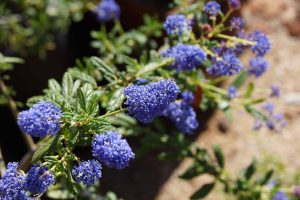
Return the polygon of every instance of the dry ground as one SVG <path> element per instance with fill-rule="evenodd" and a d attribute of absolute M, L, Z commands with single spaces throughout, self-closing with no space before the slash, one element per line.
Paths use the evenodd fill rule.
<path fill-rule="evenodd" d="M 234 121 L 231 125 L 227 120 L 223 113 L 219 112 L 214 115 L 210 121 L 207 131 L 201 134 L 198 140 L 199 145 L 204 146 L 209 148 L 212 144 L 220 144 L 224 150 L 226 157 L 226 164 L 229 172 L 236 173 L 242 168 L 248 165 L 253 156 L 261 160 L 263 151 L 267 151 L 269 155 L 273 156 L 284 162 L 286 166 L 286 174 L 291 174 L 300 168 L 300 159 L 298 159 L 300 151 L 300 86 L 300 13 L 300 0 L 249 0 L 243 7 L 242 14 L 247 22 L 247 26 L 250 32 L 256 29 L 262 30 L 268 34 L 272 42 L 273 47 L 271 52 L 267 57 L 271 66 L 267 74 L 258 79 L 256 83 L 256 87 L 268 87 L 273 83 L 280 85 L 282 92 L 282 98 L 275 102 L 278 111 L 284 113 L 288 121 L 288 127 L 280 133 L 274 133 L 264 130 L 256 134 L 251 132 L 253 121 L 247 114 L 239 111 L 234 114 Z M 202 184 L 210 180 L 207 177 L 197 178 L 191 181 L 180 180 L 177 176 L 183 172 L 191 162 L 187 159 L 179 165 L 161 189 L 155 200 L 185 200 Z M 220 194 L 214 193 L 205 199 L 213 200 L 224 199 Z M 228 130 L 225 134 L 219 130 L 220 123 L 228 125 Z"/>

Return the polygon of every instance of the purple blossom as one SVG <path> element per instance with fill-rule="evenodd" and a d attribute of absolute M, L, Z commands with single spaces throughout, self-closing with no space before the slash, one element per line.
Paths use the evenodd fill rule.
<path fill-rule="evenodd" d="M 24 111 L 20 112 L 18 118 L 18 124 L 21 130 L 26 133 L 35 137 L 44 137 L 48 135 L 54 135 L 59 131 L 60 127 L 60 123 L 59 118 L 63 117 L 62 116 L 62 113 L 59 107 L 55 106 L 55 105 L 48 101 L 41 101 L 33 106 L 31 109 Z"/>
<path fill-rule="evenodd" d="M 72 174 L 75 178 L 76 182 L 82 183 L 87 185 L 91 185 L 95 183 L 100 179 L 102 175 L 101 170 L 102 168 L 100 163 L 96 160 L 90 160 L 86 161 L 82 161 L 79 165 L 73 167 L 72 172 Z"/>
<path fill-rule="evenodd" d="M 175 101 L 177 96 L 179 92 L 179 89 L 175 82 L 171 80 L 161 80 L 161 81 L 150 83 L 146 85 L 130 85 L 125 88 L 124 93 L 127 98 L 126 102 L 124 103 L 128 108 L 128 113 L 136 119 L 144 123 L 148 123 L 152 122 L 155 117 L 163 115 L 163 111 L 166 109 L 171 102 Z"/>
<path fill-rule="evenodd" d="M 49 186 L 53 185 L 55 181 L 54 175 L 49 172 L 47 167 L 45 166 L 40 166 L 39 164 L 35 164 L 29 171 L 25 179 L 25 189 L 29 191 L 34 195 L 38 194 L 42 194 L 46 192 Z"/>
<path fill-rule="evenodd" d="M 261 31 L 256 31 L 248 36 L 248 40 L 251 41 L 255 42 L 255 44 L 250 46 L 251 50 L 258 56 L 263 56 L 270 51 L 271 47 L 271 44 L 269 40 L 264 33 L 260 32 Z"/>
<path fill-rule="evenodd" d="M 180 43 L 163 52 L 163 57 L 167 57 L 175 59 L 171 65 L 171 67 L 172 67 L 179 71 L 188 70 L 192 70 L 203 63 L 206 59 L 206 54 L 199 46 L 195 45 L 190 45 L 182 44 Z"/>
<path fill-rule="evenodd" d="M 221 8 L 220 4 L 215 1 L 209 1 L 204 7 L 203 11 L 207 13 L 208 15 L 212 16 L 216 16 L 221 13 Z"/>
<path fill-rule="evenodd" d="M 99 21 L 104 22 L 106 22 L 115 19 L 119 19 L 120 17 L 120 9 L 119 5 L 114 1 L 116 0 L 102 0 L 98 5 L 94 11 L 97 15 Z"/>
<path fill-rule="evenodd" d="M 214 64 L 210 67 L 207 69 L 208 73 L 212 75 L 213 76 L 221 76 L 219 75 L 225 76 L 229 76 L 234 75 L 238 73 L 242 70 L 243 66 L 240 60 L 235 54 L 230 51 L 226 51 L 222 56 L 220 60 L 218 60 L 216 59 Z"/>
<path fill-rule="evenodd" d="M 268 68 L 268 64 L 263 57 L 256 57 L 252 58 L 249 62 L 249 65 L 248 72 L 250 75 L 254 75 L 255 77 L 259 77 L 263 74 L 265 73 Z"/>
<path fill-rule="evenodd" d="M 185 15 L 181 14 L 175 14 L 177 15 L 172 15 L 168 16 L 164 24 L 164 28 L 169 36 L 180 36 L 189 33 L 192 29 L 190 20 L 187 19 Z"/>
<path fill-rule="evenodd" d="M 99 134 L 95 135 L 94 141 L 92 143 L 92 152 L 93 156 L 97 158 L 100 162 L 104 164 L 108 167 L 110 168 L 123 169 L 129 165 L 129 161 L 135 157 L 134 153 L 133 153 L 131 148 L 125 139 L 123 139 L 121 135 L 116 132 L 110 131 L 105 134 Z"/>
<path fill-rule="evenodd" d="M 167 109 L 165 110 L 164 115 L 170 119 L 180 131 L 181 131 L 185 134 L 192 134 L 198 128 L 199 124 L 197 120 L 197 116 L 196 113 L 191 105 L 183 101 L 179 102 L 175 102 L 171 103 Z"/>
<path fill-rule="evenodd" d="M 245 22 L 243 18 L 239 17 L 233 17 L 230 21 L 230 27 L 232 30 L 239 31 L 243 29 L 245 25 Z"/>
<path fill-rule="evenodd" d="M 231 8 L 236 10 L 239 9 L 240 9 L 241 5 L 241 4 L 240 0 L 228 0 L 228 3 Z"/>

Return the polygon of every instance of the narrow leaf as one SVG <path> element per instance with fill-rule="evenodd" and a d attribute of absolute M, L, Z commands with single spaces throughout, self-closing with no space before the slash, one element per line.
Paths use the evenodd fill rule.
<path fill-rule="evenodd" d="M 220 147 L 221 146 L 215 145 L 213 148 L 215 156 L 217 160 L 218 164 L 220 167 L 220 168 L 224 168 L 224 156 L 222 151 Z"/>
<path fill-rule="evenodd" d="M 61 87 L 59 83 L 54 79 L 50 79 L 48 82 L 48 85 L 49 89 L 53 91 L 54 92 L 61 92 Z"/>
<path fill-rule="evenodd" d="M 206 184 L 204 185 L 191 196 L 190 199 L 194 200 L 197 199 L 202 199 L 208 195 L 213 189 L 215 185 L 215 183 L 208 183 L 210 184 Z"/>
<path fill-rule="evenodd" d="M 246 80 L 247 76 L 247 72 L 244 71 L 240 73 L 236 78 L 232 84 L 232 86 L 233 86 L 237 88 L 241 87 Z"/>
<path fill-rule="evenodd" d="M 244 173 L 244 177 L 248 180 L 253 176 L 256 170 L 256 164 L 257 164 L 255 160 L 253 161 L 252 162 L 245 170 Z"/>
<path fill-rule="evenodd" d="M 47 141 L 46 142 L 41 144 L 34 154 L 32 159 L 32 163 L 35 163 L 41 159 L 45 156 L 50 154 L 59 150 L 63 147 L 62 142 L 62 137 L 61 139 L 60 135 L 56 135 L 55 137 L 51 138 Z"/>

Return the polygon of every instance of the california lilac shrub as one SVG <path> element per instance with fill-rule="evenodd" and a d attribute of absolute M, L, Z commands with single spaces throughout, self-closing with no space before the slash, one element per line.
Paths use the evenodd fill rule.
<path fill-rule="evenodd" d="M 279 133 L 287 124 L 285 116 L 277 112 L 274 105 L 266 102 L 269 98 L 278 99 L 280 95 L 280 88 L 272 83 L 265 88 L 255 88 L 256 80 L 268 71 L 269 65 L 265 56 L 271 50 L 271 43 L 266 35 L 260 31 L 247 33 L 245 20 L 240 17 L 232 17 L 232 13 L 241 7 L 240 0 L 226 0 L 227 6 L 222 7 L 221 1 L 196 1 L 188 2 L 177 0 L 172 3 L 173 11 L 162 23 L 155 17 L 145 15 L 143 25 L 130 30 L 124 29 L 121 23 L 121 8 L 116 0 L 103 0 L 99 2 L 93 2 L 82 0 L 80 5 L 67 3 L 67 10 L 50 7 L 50 1 L 45 1 L 46 8 L 41 8 L 49 12 L 41 18 L 46 20 L 53 17 L 53 25 L 49 19 L 49 31 L 55 30 L 70 23 L 60 12 L 66 11 L 66 15 L 75 17 L 69 5 L 74 9 L 78 8 L 78 14 L 81 20 L 83 10 L 90 12 L 101 28 L 91 32 L 91 47 L 96 49 L 99 55 L 78 59 L 74 67 L 67 69 L 60 82 L 54 79 L 48 80 L 48 86 L 41 95 L 30 98 L 19 113 L 18 109 L 21 104 L 14 101 L 14 91 L 6 86 L 7 72 L 13 69 L 13 64 L 22 63 L 21 59 L 0 54 L 0 104 L 8 106 L 15 116 L 17 124 L 28 147 L 28 152 L 19 163 L 8 163 L 6 171 L 2 162 L 2 155 L 0 150 L 0 199 L 8 200 L 29 199 L 38 199 L 45 195 L 53 199 L 67 198 L 72 199 L 97 199 L 97 185 L 105 185 L 106 170 L 110 167 L 109 174 L 129 167 L 154 149 L 160 159 L 180 161 L 188 157 L 193 163 L 179 177 L 188 180 L 204 174 L 212 177 L 210 182 L 202 186 L 191 195 L 191 199 L 204 199 L 218 184 L 230 198 L 241 200 L 276 199 L 284 199 L 295 194 L 283 193 L 284 186 L 279 185 L 270 187 L 274 170 L 270 169 L 262 171 L 257 170 L 258 163 L 254 160 L 238 175 L 231 175 L 226 168 L 224 155 L 220 147 L 215 145 L 211 151 L 202 148 L 193 141 L 197 137 L 206 113 L 219 109 L 225 113 L 229 120 L 233 120 L 232 113 L 237 108 L 253 117 L 253 130 L 257 131 L 263 127 Z M 250 58 L 245 62 L 240 56 L 248 50 Z M 44 46 L 33 41 L 28 46 Z M 25 20 L 16 24 L 24 26 L 28 24 Z M 23 48 L 28 43 L 20 43 L 19 48 Z M 31 33 L 41 33 L 35 28 Z M 37 145 L 31 136 L 39 140 Z M 0 37 L 9 38 L 7 33 Z M 31 38 L 26 36 L 23 42 Z M 24 12 L 20 8 L 20 16 Z M 106 198 L 111 200 L 111 194 Z M 55 11 L 59 12 L 54 18 Z"/>

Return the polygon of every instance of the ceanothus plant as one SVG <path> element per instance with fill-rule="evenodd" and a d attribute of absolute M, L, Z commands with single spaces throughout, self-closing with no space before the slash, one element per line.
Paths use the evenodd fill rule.
<path fill-rule="evenodd" d="M 284 117 L 274 111 L 274 107 L 270 104 L 259 106 L 267 97 L 280 97 L 280 89 L 274 85 L 268 89 L 264 98 L 255 98 L 255 79 L 263 75 L 269 66 L 264 57 L 270 50 L 271 44 L 265 34 L 259 31 L 249 34 L 244 30 L 245 22 L 241 17 L 230 18 L 233 11 L 239 9 L 241 5 L 240 0 L 228 0 L 229 10 L 223 14 L 221 6 L 217 1 L 197 1 L 188 7 L 182 6 L 183 2 L 179 0 L 173 2 L 179 12 L 167 17 L 164 25 L 150 17 L 145 17 L 145 25 L 129 31 L 125 32 L 118 20 L 121 16 L 118 4 L 113 0 L 104 0 L 93 10 L 102 24 L 100 31 L 92 31 L 92 46 L 101 52 L 101 57 L 95 56 L 78 61 L 75 67 L 67 70 L 60 83 L 54 79 L 50 79 L 43 95 L 30 98 L 27 103 L 30 108 L 19 113 L 17 121 L 20 128 L 26 135 L 41 139 L 33 156 L 31 169 L 26 173 L 17 168 L 19 163 L 9 163 L 6 171 L 0 180 L 0 199 L 27 199 L 38 198 L 48 191 L 68 190 L 71 198 L 80 199 L 85 189 L 101 180 L 103 168 L 113 168 L 118 171 L 128 167 L 138 153 L 130 145 L 125 137 L 141 136 L 141 152 L 149 151 L 148 141 L 156 141 L 155 148 L 171 147 L 172 152 L 163 152 L 158 156 L 163 159 L 171 158 L 181 160 L 187 157 L 193 159 L 193 164 L 179 177 L 189 179 L 204 174 L 212 176 L 214 181 L 203 186 L 191 196 L 192 200 L 203 198 L 218 184 L 224 185 L 224 192 L 234 196 L 238 199 L 260 199 L 263 195 L 275 199 L 282 195 L 278 187 L 271 188 L 267 185 L 274 171 L 268 171 L 258 179 L 252 178 L 256 168 L 256 162 L 252 162 L 239 177 L 233 179 L 225 174 L 224 157 L 220 148 L 215 146 L 212 155 L 206 150 L 196 146 L 188 137 L 197 132 L 199 125 L 197 114 L 199 110 L 222 109 L 231 120 L 231 110 L 237 105 L 254 117 L 254 130 L 260 129 L 263 125 L 272 130 L 278 131 L 287 124 Z M 91 160 L 84 160 L 75 153 L 77 147 L 89 147 Z M 241 52 L 251 50 L 253 55 L 248 64 L 243 64 L 240 58 Z M 158 43 L 151 37 L 160 37 L 164 28 L 167 35 L 162 45 Z M 115 25 L 110 32 L 104 24 L 108 21 L 113 21 Z M 174 128 L 167 128 L 165 121 L 176 124 Z M 227 84 L 219 84 L 226 80 Z M 243 84 L 246 89 L 240 89 Z M 229 30 L 230 34 L 224 34 Z"/>

